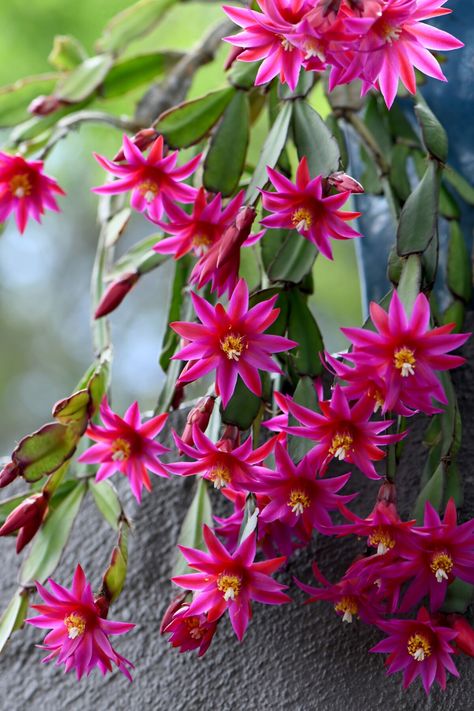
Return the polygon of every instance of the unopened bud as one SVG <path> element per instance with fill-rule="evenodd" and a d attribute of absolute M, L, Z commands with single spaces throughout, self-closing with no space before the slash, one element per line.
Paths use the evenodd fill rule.
<path fill-rule="evenodd" d="M 6 464 L 0 473 L 0 488 L 6 487 L 20 475 L 20 469 L 17 464 L 11 461 Z"/>
<path fill-rule="evenodd" d="M 174 392 L 170 406 L 172 410 L 178 409 L 184 399 L 184 384 L 181 383 L 177 383 Z M 183 371 L 184 373 L 184 368 Z"/>
<path fill-rule="evenodd" d="M 226 71 L 231 68 L 234 63 L 240 54 L 244 51 L 241 47 L 237 47 L 233 46 L 230 50 L 226 60 L 224 64 L 224 70 Z"/>
<path fill-rule="evenodd" d="M 65 102 L 53 95 L 41 95 L 32 100 L 27 109 L 29 113 L 38 116 L 46 116 L 56 111 L 65 105 Z"/>
<path fill-rule="evenodd" d="M 164 634 L 167 627 L 173 618 L 175 614 L 185 603 L 186 598 L 188 594 L 186 590 L 180 593 L 171 601 L 164 614 L 160 626 L 160 634 Z"/>
<path fill-rule="evenodd" d="M 348 191 L 356 194 L 364 192 L 364 188 L 357 180 L 341 171 L 331 174 L 327 179 L 327 183 L 340 192 L 346 192 Z"/>
<path fill-rule="evenodd" d="M 391 504 L 396 505 L 397 497 L 395 484 L 385 481 L 380 487 L 377 496 L 377 503 L 382 502 L 387 504 Z"/>
<path fill-rule="evenodd" d="M 222 438 L 216 443 L 216 447 L 221 450 L 230 452 L 234 449 L 239 446 L 240 442 L 240 431 L 238 427 L 233 425 L 226 425 Z"/>
<path fill-rule="evenodd" d="M 206 430 L 214 407 L 215 397 L 209 396 L 201 399 L 195 407 L 191 409 L 187 417 L 186 423 L 181 438 L 185 443 L 192 446 L 194 442 L 192 434 L 193 426 L 197 426 L 203 433 Z"/>
<path fill-rule="evenodd" d="M 462 615 L 454 614 L 447 615 L 449 625 L 457 632 L 457 636 L 454 641 L 455 644 L 461 651 L 469 656 L 474 657 L 474 630 L 467 620 Z"/>
<path fill-rule="evenodd" d="M 152 128 L 148 128 L 146 129 L 142 129 L 131 138 L 131 142 L 142 152 L 143 152 L 155 141 L 159 134 Z M 112 161 L 119 162 L 125 160 L 125 155 L 122 147 L 117 153 L 114 157 Z"/>
<path fill-rule="evenodd" d="M 110 284 L 103 295 L 97 308 L 94 315 L 95 319 L 98 319 L 103 317 L 115 310 L 121 303 L 125 297 L 131 290 L 138 280 L 140 275 L 136 272 L 128 272 L 121 277 Z"/>
<path fill-rule="evenodd" d="M 110 604 L 110 602 L 104 594 L 101 594 L 93 600 L 101 618 L 107 618 L 108 613 Z"/>
<path fill-rule="evenodd" d="M 46 514 L 48 503 L 48 496 L 44 493 L 39 493 L 31 496 L 26 499 L 9 514 L 4 524 L 0 529 L 0 536 L 7 535 L 18 530 L 16 549 L 18 554 L 24 547 L 34 536 L 40 527 Z"/>

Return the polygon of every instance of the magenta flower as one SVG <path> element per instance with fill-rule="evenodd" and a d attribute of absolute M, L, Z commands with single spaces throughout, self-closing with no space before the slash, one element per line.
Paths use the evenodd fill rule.
<path fill-rule="evenodd" d="M 352 193 L 348 191 L 325 197 L 323 193 L 323 179 L 320 175 L 311 180 L 306 157 L 302 157 L 296 172 L 296 185 L 272 168 L 267 167 L 267 172 L 276 192 L 262 191 L 263 207 L 271 213 L 260 222 L 264 227 L 294 229 L 315 245 L 328 260 L 333 258 L 330 242 L 330 238 L 345 240 L 362 236 L 345 223 L 359 216 L 359 212 L 345 212 L 340 210 Z"/>
<path fill-rule="evenodd" d="M 414 577 L 404 596 L 400 610 L 405 612 L 415 606 L 424 595 L 428 594 L 430 598 L 430 607 L 432 611 L 438 610 L 445 598 L 448 587 L 455 577 L 474 585 L 474 519 L 457 526 L 456 508 L 452 498 L 447 503 L 443 522 L 428 500 L 425 506 L 424 526 L 413 529 L 418 535 L 413 545 L 403 552 L 403 558 L 408 562 L 400 566 L 394 575 L 406 579 Z"/>
<path fill-rule="evenodd" d="M 104 169 L 120 179 L 109 184 L 94 188 L 93 191 L 100 194 L 117 194 L 131 190 L 131 204 L 134 209 L 140 212 L 145 212 L 152 222 L 158 222 L 162 216 L 163 211 L 167 211 L 174 201 L 189 203 L 194 201 L 197 193 L 196 189 L 181 182 L 194 172 L 200 160 L 201 154 L 181 166 L 176 167 L 178 156 L 178 150 L 163 156 L 163 138 L 160 134 L 154 142 L 146 158 L 125 134 L 123 140 L 123 149 L 126 160 L 125 164 L 113 162 L 98 154 L 94 154 L 95 158 Z"/>
<path fill-rule="evenodd" d="M 447 81 L 438 62 L 429 50 L 446 51 L 461 48 L 464 44 L 445 31 L 423 23 L 423 21 L 451 12 L 442 7 L 447 0 L 388 0 L 383 3 L 368 25 L 367 18 L 346 18 L 344 27 L 349 31 L 362 33 L 357 47 L 341 81 L 349 81 L 359 76 L 366 83 L 363 87 L 364 93 L 374 84 L 378 85 L 388 107 L 390 108 L 396 95 L 399 79 L 410 93 L 414 94 L 416 90 L 415 68 L 427 75 L 443 81 Z"/>
<path fill-rule="evenodd" d="M 355 350 L 345 356 L 357 365 L 370 367 L 386 384 L 386 392 L 384 396 L 383 412 L 394 410 L 400 403 L 410 409 L 415 408 L 424 411 L 427 392 L 431 391 L 432 398 L 447 405 L 446 396 L 435 372 L 451 369 L 466 362 L 461 356 L 445 355 L 450 351 L 459 347 L 469 338 L 470 334 L 451 334 L 455 324 L 449 324 L 429 330 L 430 314 L 429 302 L 424 294 L 419 294 L 416 299 L 411 316 L 408 318 L 397 292 L 394 290 L 389 309 L 388 314 L 374 301 L 370 306 L 370 314 L 377 332 L 356 328 L 343 328 L 342 331 L 355 346 Z"/>
<path fill-rule="evenodd" d="M 277 296 L 260 303 L 248 310 L 249 293 L 245 281 L 240 279 L 229 302 L 227 310 L 219 303 L 214 307 L 205 300 L 194 293 L 191 294 L 195 310 L 202 323 L 176 322 L 169 324 L 179 335 L 191 342 L 172 357 L 176 359 L 198 361 L 188 365 L 181 374 L 178 383 L 191 382 L 216 369 L 216 389 L 221 396 L 225 408 L 232 395 L 239 375 L 250 390 L 260 397 L 262 390 L 259 369 L 271 372 L 282 372 L 269 355 L 273 353 L 284 351 L 297 346 L 296 342 L 280 336 L 264 334 L 264 331 L 278 318 L 279 308 L 273 308 Z"/>
<path fill-rule="evenodd" d="M 167 413 L 152 418 L 142 425 L 138 404 L 134 402 L 127 410 L 123 419 L 111 410 L 105 397 L 100 409 L 100 415 L 105 427 L 90 424 L 85 433 L 93 440 L 98 442 L 83 453 L 79 458 L 80 462 L 101 464 L 97 472 L 96 481 L 101 481 L 110 477 L 117 471 L 128 477 L 132 492 L 140 504 L 143 486 L 151 492 L 151 485 L 148 470 L 159 476 L 168 477 L 167 472 L 157 457 L 170 450 L 153 440 L 163 428 L 167 418 Z"/>
<path fill-rule="evenodd" d="M 44 161 L 28 161 L 19 155 L 13 156 L 0 151 L 0 223 L 5 221 L 13 211 L 20 234 L 24 232 L 30 216 L 39 223 L 46 208 L 59 213 L 59 209 L 54 194 L 64 195 L 66 194 L 53 178 L 43 173 Z"/>
<path fill-rule="evenodd" d="M 42 662 L 56 660 L 56 665 L 64 664 L 66 672 L 76 668 L 77 679 L 88 674 L 97 666 L 103 675 L 112 670 L 112 662 L 131 681 L 131 677 L 128 667 L 133 668 L 133 664 L 118 653 L 110 644 L 109 636 L 123 634 L 134 628 L 135 624 L 108 620 L 101 615 L 100 607 L 94 599 L 91 588 L 80 565 L 75 570 L 71 589 L 65 588 L 49 578 L 51 592 L 37 582 L 35 587 L 45 603 L 31 606 L 41 614 L 25 621 L 37 627 L 51 629 L 40 648 L 49 652 Z"/>
<path fill-rule="evenodd" d="M 196 195 L 192 213 L 190 214 L 174 203 L 167 204 L 167 214 L 169 223 L 159 222 L 160 227 L 166 232 L 174 236 L 162 240 L 154 246 L 154 250 L 160 253 L 174 254 L 174 258 L 178 259 L 191 250 L 199 257 L 203 254 L 222 237 L 223 233 L 235 218 L 243 202 L 244 192 L 242 191 L 231 200 L 226 206 L 222 209 L 222 197 L 220 192 L 208 201 L 205 188 L 200 188 Z"/>
<path fill-rule="evenodd" d="M 425 691 L 428 694 L 435 680 L 443 690 L 446 686 L 446 669 L 455 676 L 460 676 L 450 655 L 454 654 L 454 648 L 450 644 L 457 634 L 453 629 L 439 625 L 436 621 L 431 619 L 425 608 L 420 608 L 416 620 L 381 620 L 376 623 L 384 631 L 390 635 L 373 647 L 370 651 L 378 653 L 390 653 L 386 663 L 388 667 L 388 675 L 403 670 L 403 685 L 406 689 L 417 676 L 421 677 Z"/>
<path fill-rule="evenodd" d="M 169 641 L 172 646 L 179 649 L 180 653 L 182 653 L 199 648 L 198 657 L 203 656 L 209 647 L 215 633 L 217 626 L 217 621 L 209 622 L 205 614 L 186 616 L 190 605 L 182 605 L 173 615 L 171 621 L 166 625 L 162 631 L 163 634 L 170 633 Z"/>
<path fill-rule="evenodd" d="M 261 446 L 253 450 L 252 445 L 252 438 L 248 437 L 243 444 L 231 450 L 224 442 L 215 444 L 195 425 L 192 432 L 196 448 L 190 446 L 175 433 L 173 434 L 178 450 L 195 460 L 194 462 L 182 462 L 166 464 L 166 468 L 171 472 L 183 476 L 199 475 L 213 483 L 214 487 L 219 489 L 223 487 L 241 488 L 252 491 L 256 479 L 268 470 L 260 465 L 263 461 L 274 449 L 276 437 L 272 438 Z"/>
<path fill-rule="evenodd" d="M 392 424 L 391 420 L 377 421 L 370 421 L 373 411 L 373 400 L 366 396 L 350 407 L 348 402 L 340 386 L 336 384 L 330 400 L 320 400 L 319 405 L 321 412 L 317 413 L 296 403 L 290 398 L 286 398 L 286 406 L 290 412 L 303 426 L 284 426 L 283 431 L 293 435 L 316 441 L 316 445 L 309 453 L 310 460 L 323 476 L 330 461 L 334 458 L 355 464 L 370 479 L 380 479 L 372 462 L 382 460 L 386 454 L 379 447 L 401 440 L 404 435 L 391 434 L 386 436 L 380 434 Z M 276 401 L 283 399 L 281 394 Z"/>
<path fill-rule="evenodd" d="M 288 587 L 274 581 L 269 575 L 278 569 L 286 559 L 282 557 L 254 563 L 256 548 L 256 537 L 254 533 L 245 538 L 233 554 L 228 552 L 209 527 L 203 526 L 204 539 L 208 549 L 208 553 L 182 546 L 179 547 L 189 565 L 200 572 L 175 577 L 171 580 L 180 587 L 195 591 L 194 598 L 185 614 L 186 617 L 206 613 L 209 622 L 217 621 L 228 609 L 232 626 L 238 639 L 242 640 L 251 615 L 251 599 L 267 604 L 283 604 L 292 600 L 282 591 Z"/>
<path fill-rule="evenodd" d="M 351 501 L 357 495 L 337 495 L 350 478 L 350 473 L 345 475 L 324 480 L 316 478 L 314 468 L 306 456 L 295 466 L 286 450 L 281 444 L 277 442 L 275 450 L 276 471 L 264 474 L 253 484 L 253 490 L 268 497 L 269 501 L 260 513 L 259 521 L 272 522 L 277 520 L 293 528 L 300 521 L 308 537 L 314 529 L 327 533 L 333 525 L 328 511 L 336 510 L 344 503 Z"/>

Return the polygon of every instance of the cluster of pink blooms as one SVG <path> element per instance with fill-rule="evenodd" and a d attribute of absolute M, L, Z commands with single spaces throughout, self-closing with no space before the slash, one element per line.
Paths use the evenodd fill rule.
<path fill-rule="evenodd" d="M 329 69 L 329 89 L 356 80 L 362 80 L 362 95 L 372 88 L 380 90 L 389 108 L 393 103 L 400 80 L 410 93 L 416 93 L 415 69 L 438 80 L 447 81 L 432 51 L 457 49 L 462 46 L 461 42 L 448 33 L 430 25 L 424 21 L 452 12 L 444 6 L 447 0 L 257 0 L 259 10 L 245 7 L 224 6 L 224 12 L 243 30 L 225 39 L 237 49 L 237 59 L 246 62 L 261 62 L 255 81 L 256 85 L 264 84 L 277 76 L 294 91 L 302 70 L 320 72 Z"/>

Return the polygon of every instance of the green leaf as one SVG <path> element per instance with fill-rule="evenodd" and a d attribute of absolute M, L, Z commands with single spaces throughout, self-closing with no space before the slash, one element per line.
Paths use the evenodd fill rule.
<path fill-rule="evenodd" d="M 372 135 L 381 152 L 386 159 L 389 159 L 392 149 L 392 140 L 390 130 L 388 117 L 390 112 L 386 108 L 384 103 L 374 94 L 370 94 L 367 102 L 364 122 L 368 130 Z"/>
<path fill-rule="evenodd" d="M 413 254 L 408 257 L 404 262 L 397 291 L 403 305 L 407 314 L 411 314 L 414 303 L 419 293 L 421 284 L 421 261 L 419 255 Z"/>
<path fill-rule="evenodd" d="M 443 500 L 444 486 L 444 467 L 442 463 L 440 463 L 432 476 L 425 485 L 417 498 L 415 506 L 414 515 L 419 526 L 423 524 L 425 504 L 428 500 L 433 505 L 435 509 L 439 509 Z"/>
<path fill-rule="evenodd" d="M 293 122 L 294 141 L 296 146 L 299 158 L 306 156 L 312 178 L 321 175 L 325 177 L 339 169 L 340 155 L 338 144 L 320 115 L 308 104 L 302 100 L 294 101 Z"/>
<path fill-rule="evenodd" d="M 415 112 L 421 128 L 424 145 L 429 153 L 443 163 L 446 162 L 448 155 L 448 138 L 445 130 L 437 118 L 426 104 L 418 103 L 415 107 Z"/>
<path fill-rule="evenodd" d="M 235 61 L 228 75 L 228 79 L 232 86 L 238 89 L 247 90 L 253 88 L 260 64 L 259 62 L 251 62 L 251 63 L 239 61 Z"/>
<path fill-rule="evenodd" d="M 107 280 L 114 281 L 124 274 L 130 272 L 137 272 L 141 274 L 148 272 L 162 264 L 170 258 L 170 254 L 161 254 L 154 251 L 153 246 L 160 240 L 161 234 L 152 234 L 136 244 L 117 260 L 107 275 Z"/>
<path fill-rule="evenodd" d="M 289 293 L 290 292 L 274 287 L 254 293 L 250 298 L 250 305 L 251 307 L 278 294 L 278 298 L 275 304 L 275 308 L 279 308 L 280 312 L 274 323 L 264 331 L 268 334 L 277 335 L 283 335 L 286 333 L 289 313 Z"/>
<path fill-rule="evenodd" d="M 28 118 L 27 108 L 34 99 L 41 95 L 49 95 L 53 90 L 59 75 L 50 73 L 41 75 L 33 76 L 19 80 L 13 84 L 6 86 L 0 88 L 0 127 L 5 127 L 12 126 Z"/>
<path fill-rule="evenodd" d="M 281 281 L 293 283 L 298 283 L 311 271 L 313 264 L 318 252 L 316 247 L 313 243 L 306 239 L 295 230 L 291 230 L 268 268 L 268 275 L 271 281 Z"/>
<path fill-rule="evenodd" d="M 250 391 L 243 382 L 239 375 L 234 392 L 229 402 L 225 408 L 221 410 L 222 423 L 237 426 L 240 430 L 245 430 L 249 429 L 259 412 L 262 405 L 262 399 Z"/>
<path fill-rule="evenodd" d="M 445 506 L 451 497 L 453 499 L 457 508 L 460 508 L 463 504 L 464 497 L 463 488 L 463 481 L 458 467 L 455 462 L 451 462 L 446 469 L 446 483 L 444 495 L 444 500 Z"/>
<path fill-rule="evenodd" d="M 315 377 L 323 373 L 323 367 L 320 356 L 324 349 L 321 333 L 314 317 L 309 308 L 303 295 L 299 289 L 291 289 L 289 293 L 289 306 L 288 337 L 296 341 L 299 345 L 288 353 L 296 371 L 300 375 Z"/>
<path fill-rule="evenodd" d="M 298 404 L 308 408 L 314 411 L 318 411 L 318 401 L 313 382 L 311 378 L 307 376 L 303 376 L 299 381 L 294 394 L 294 401 Z M 295 463 L 298 463 L 314 446 L 314 442 L 305 438 L 288 435 L 288 452 Z M 292 426 L 299 424 L 294 417 L 290 415 L 289 421 Z"/>
<path fill-rule="evenodd" d="M 140 1 L 120 12 L 111 19 L 104 29 L 102 35 L 96 44 L 101 51 L 119 52 L 124 50 L 131 42 L 152 31 L 171 6 L 175 4 L 176 0 L 140 0 Z"/>
<path fill-rule="evenodd" d="M 447 283 L 450 291 L 467 304 L 469 303 L 472 295 L 472 272 L 470 255 L 460 226 L 458 222 L 454 221 L 450 223 L 450 238 L 448 250 L 447 269 Z"/>
<path fill-rule="evenodd" d="M 458 203 L 448 188 L 442 183 L 440 187 L 439 204 L 439 211 L 442 216 L 449 220 L 459 220 L 461 217 L 461 212 Z"/>
<path fill-rule="evenodd" d="M 88 383 L 88 388 L 90 396 L 89 411 L 89 417 L 92 418 L 96 413 L 108 389 L 110 382 L 111 351 L 108 349 L 101 354 L 100 360 L 96 366 L 94 371 Z"/>
<path fill-rule="evenodd" d="M 86 60 L 69 74 L 66 78 L 59 83 L 54 92 L 57 97 L 69 103 L 78 103 L 91 96 L 103 81 L 107 75 L 113 63 L 113 59 L 110 55 L 104 54 L 92 57 Z"/>
<path fill-rule="evenodd" d="M 391 186 L 392 186 L 396 194 L 403 202 L 407 200 L 411 192 L 411 187 L 407 171 L 407 161 L 409 154 L 408 146 L 397 144 L 393 147 L 389 178 Z"/>
<path fill-rule="evenodd" d="M 377 195 L 382 194 L 382 182 L 381 182 L 377 166 L 372 156 L 362 144 L 360 147 L 360 155 L 365 167 L 360 177 L 360 181 L 363 186 L 366 193 Z"/>
<path fill-rule="evenodd" d="M 56 403 L 53 409 L 53 416 L 62 424 L 68 426 L 72 426 L 79 435 L 83 433 L 87 425 L 90 400 L 89 390 L 85 389 L 79 391 L 64 399 Z"/>
<path fill-rule="evenodd" d="M 173 398 L 177 381 L 183 365 L 182 361 L 178 360 L 171 360 L 167 372 L 165 382 L 161 390 L 155 410 L 158 412 L 166 412 L 170 408 Z"/>
<path fill-rule="evenodd" d="M 48 61 L 53 67 L 59 71 L 68 71 L 72 70 L 86 60 L 88 55 L 85 49 L 82 45 L 75 37 L 68 35 L 56 35 L 53 41 L 53 47 L 48 57 Z"/>
<path fill-rule="evenodd" d="M 22 439 L 12 454 L 12 460 L 21 467 L 22 476 L 28 481 L 32 482 L 36 481 L 58 469 L 61 465 L 73 455 L 77 444 L 77 434 L 70 428 L 56 422 L 46 424 L 38 430 Z"/>
<path fill-rule="evenodd" d="M 212 137 L 204 163 L 203 184 L 211 192 L 221 192 L 223 196 L 229 196 L 233 194 L 238 186 L 244 167 L 249 138 L 249 107 L 247 94 L 242 91 L 237 91 L 223 114 L 222 120 Z"/>
<path fill-rule="evenodd" d="M 258 523 L 258 518 L 259 512 L 256 505 L 256 499 L 254 494 L 249 493 L 246 498 L 243 516 L 237 543 L 239 544 L 255 531 Z"/>
<path fill-rule="evenodd" d="M 203 536 L 203 525 L 206 524 L 211 528 L 213 524 L 211 502 L 209 496 L 207 484 L 204 479 L 198 478 L 195 493 L 193 499 L 184 519 L 182 525 L 178 539 L 178 544 L 189 547 L 201 550 L 205 550 L 205 546 Z M 182 554 L 179 552 L 173 568 L 172 577 L 185 574 L 192 572 Z"/>
<path fill-rule="evenodd" d="M 443 324 L 448 324 L 454 323 L 455 327 L 454 332 L 458 333 L 462 331 L 465 319 L 466 312 L 466 308 L 463 302 L 455 298 L 451 303 L 446 309 L 443 314 L 442 321 Z"/>
<path fill-rule="evenodd" d="M 168 313 L 166 321 L 168 324 L 172 322 L 180 319 L 185 292 L 186 287 L 191 269 L 191 260 L 183 258 L 175 262 L 175 273 L 172 287 L 171 296 Z M 171 357 L 178 347 L 180 339 L 177 333 L 168 327 L 166 330 L 163 340 L 162 349 L 159 360 L 160 365 L 163 370 L 167 371 L 169 367 Z"/>
<path fill-rule="evenodd" d="M 313 73 L 305 71 L 301 73 L 295 89 L 291 90 L 287 84 L 278 83 L 278 94 L 279 98 L 284 100 L 302 98 L 306 97 L 313 87 L 315 82 L 315 77 Z"/>
<path fill-rule="evenodd" d="M 114 530 L 118 530 L 119 522 L 122 512 L 122 507 L 120 503 L 116 489 L 111 482 L 106 480 L 99 482 L 89 479 L 89 488 L 92 494 L 97 507 L 104 518 Z"/>
<path fill-rule="evenodd" d="M 123 521 L 120 526 L 117 546 L 113 550 L 109 566 L 103 578 L 103 590 L 107 599 L 112 603 L 118 598 L 123 588 L 126 578 L 128 562 L 128 542 L 129 526 Z"/>
<path fill-rule="evenodd" d="M 100 95 L 107 99 L 123 95 L 145 84 L 163 77 L 182 57 L 182 53 L 169 51 L 161 51 L 141 54 L 119 60 L 112 66 L 103 83 Z"/>
<path fill-rule="evenodd" d="M 181 148 L 190 146 L 198 142 L 206 136 L 219 119 L 235 94 L 235 88 L 230 87 L 211 92 L 199 98 L 182 103 L 163 113 L 160 117 L 156 127 L 157 131 L 163 134 L 170 147 L 175 148 Z"/>
<path fill-rule="evenodd" d="M 439 174 L 436 164 L 431 160 L 423 177 L 420 182 L 407 200 L 401 212 L 397 236 L 397 248 L 399 256 L 406 256 L 413 253 L 422 252 L 427 248 L 429 243 L 433 239 L 436 230 L 438 214 Z"/>
<path fill-rule="evenodd" d="M 330 132 L 334 137 L 338 145 L 340 156 L 340 162 L 343 169 L 347 169 L 349 164 L 349 157 L 346 139 L 337 119 L 334 114 L 330 114 L 326 119 L 326 124 Z"/>
<path fill-rule="evenodd" d="M 293 102 L 285 102 L 272 126 L 270 131 L 263 145 L 259 159 L 246 193 L 246 203 L 251 204 L 256 202 L 260 194 L 259 189 L 263 187 L 268 181 L 267 167 L 274 168 L 277 163 L 285 145 L 288 133 L 292 112 Z"/>
<path fill-rule="evenodd" d="M 0 653 L 2 652 L 12 633 L 22 627 L 28 610 L 29 597 L 27 591 L 20 587 L 14 594 L 0 620 Z"/>
<path fill-rule="evenodd" d="M 27 586 L 36 580 L 42 583 L 52 574 L 58 564 L 72 528 L 74 522 L 79 511 L 86 488 L 86 482 L 78 482 L 74 488 L 48 516 L 45 522 L 36 535 L 28 555 L 23 564 L 20 574 L 20 583 Z"/>
<path fill-rule="evenodd" d="M 457 578 L 448 586 L 446 597 L 441 609 L 444 613 L 457 613 L 464 614 L 474 598 L 474 586 Z"/>
<path fill-rule="evenodd" d="M 444 171 L 443 176 L 456 190 L 465 202 L 471 205 L 474 205 L 474 188 L 463 176 L 450 166 L 446 166 Z"/>

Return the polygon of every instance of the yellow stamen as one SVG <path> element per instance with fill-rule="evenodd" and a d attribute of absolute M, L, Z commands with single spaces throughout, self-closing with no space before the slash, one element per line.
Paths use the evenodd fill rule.
<path fill-rule="evenodd" d="M 11 193 L 16 197 L 20 199 L 30 195 L 32 191 L 32 186 L 27 174 L 20 174 L 14 176 L 9 183 Z"/>
<path fill-rule="evenodd" d="M 224 601 L 235 600 L 239 593 L 241 587 L 242 581 L 238 576 L 234 575 L 229 575 L 225 573 L 221 573 L 218 577 L 217 582 L 217 587 L 220 591 L 224 593 Z"/>
<path fill-rule="evenodd" d="M 368 539 L 368 543 L 372 546 L 377 547 L 377 554 L 382 555 L 395 546 L 395 540 L 392 538 L 387 530 L 381 527 L 377 527 L 370 535 Z"/>
<path fill-rule="evenodd" d="M 312 224 L 313 220 L 311 213 L 308 209 L 304 208 L 298 208 L 293 214 L 291 219 L 293 224 L 298 232 L 303 232 L 309 230 Z"/>
<path fill-rule="evenodd" d="M 117 438 L 112 444 L 111 448 L 113 453 L 111 458 L 115 461 L 125 461 L 129 459 L 131 452 L 131 447 L 130 443 L 126 440 L 121 438 Z"/>
<path fill-rule="evenodd" d="M 210 470 L 208 476 L 209 480 L 213 482 L 214 488 L 219 489 L 228 485 L 231 481 L 232 477 L 231 472 L 228 467 L 222 464 L 218 464 Z"/>
<path fill-rule="evenodd" d="M 139 187 L 139 191 L 143 196 L 146 202 L 149 203 L 153 202 L 157 195 L 159 190 L 158 185 L 153 181 L 147 180 L 142 183 Z"/>
<path fill-rule="evenodd" d="M 377 412 L 384 404 L 384 399 L 381 392 L 374 386 L 370 386 L 368 390 L 368 396 L 375 400 L 374 412 Z"/>
<path fill-rule="evenodd" d="M 435 575 L 437 582 L 440 583 L 448 579 L 448 576 L 451 571 L 453 567 L 453 561 L 450 555 L 445 552 L 438 552 L 432 556 L 430 567 L 431 570 Z"/>
<path fill-rule="evenodd" d="M 416 361 L 414 351 L 406 347 L 402 347 L 394 352 L 394 363 L 395 367 L 401 371 L 401 377 L 407 377 L 415 374 L 415 365 Z"/>
<path fill-rule="evenodd" d="M 186 624 L 188 628 L 188 632 L 190 637 L 196 640 L 200 640 L 204 635 L 205 631 L 200 625 L 199 617 L 195 616 L 190 617 L 185 619 Z"/>
<path fill-rule="evenodd" d="M 335 612 L 343 612 L 342 621 L 345 622 L 350 623 L 353 621 L 353 617 L 357 616 L 358 610 L 358 606 L 356 601 L 353 597 L 349 596 L 345 596 L 334 606 Z"/>
<path fill-rule="evenodd" d="M 300 490 L 292 490 L 288 501 L 287 506 L 291 508 L 292 512 L 298 516 L 303 514 L 304 510 L 310 506 L 310 499 L 305 493 Z"/>
<path fill-rule="evenodd" d="M 204 251 L 207 248 L 212 244 L 212 240 L 207 234 L 202 233 L 194 236 L 192 242 L 193 246 L 198 250 Z"/>
<path fill-rule="evenodd" d="M 352 447 L 353 439 L 351 435 L 347 433 L 338 433 L 333 437 L 329 451 L 333 456 L 341 461 L 343 461 Z"/>
<path fill-rule="evenodd" d="M 71 639 L 75 639 L 80 636 L 85 632 L 86 626 L 86 621 L 83 616 L 77 613 L 73 613 L 64 618 L 64 623 L 68 631 L 68 637 Z"/>
<path fill-rule="evenodd" d="M 408 653 L 417 661 L 420 662 L 431 655 L 431 647 L 428 640 L 424 635 L 418 633 L 411 636 L 408 641 L 407 646 Z"/>
<path fill-rule="evenodd" d="M 230 333 L 220 342 L 221 348 L 229 360 L 238 361 L 244 350 L 248 348 L 248 346 L 245 341 L 245 337 L 238 334 Z"/>

